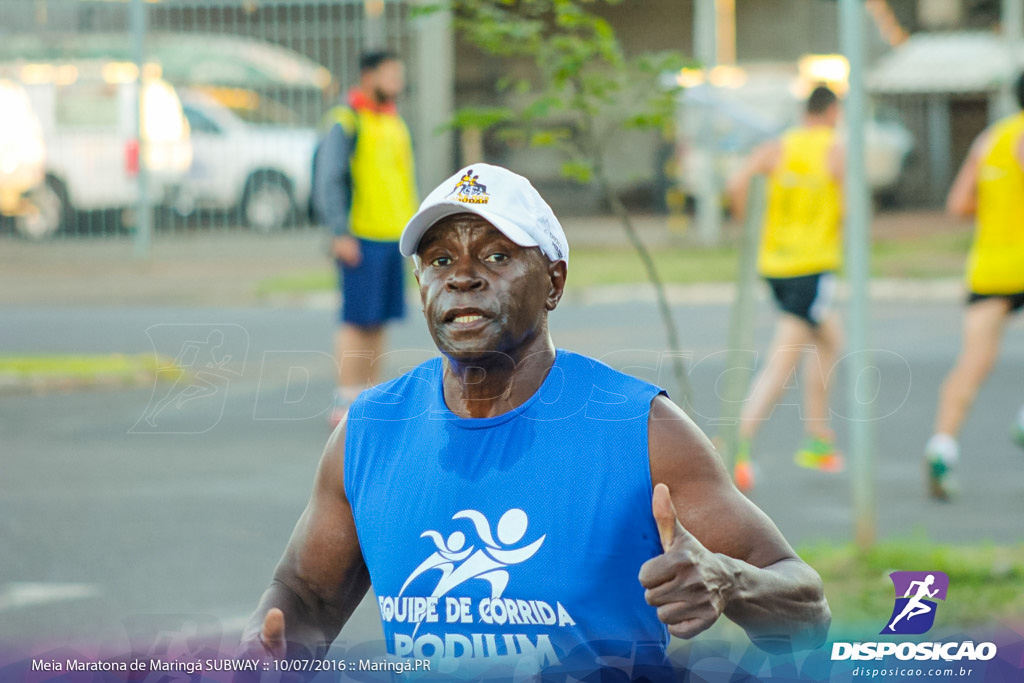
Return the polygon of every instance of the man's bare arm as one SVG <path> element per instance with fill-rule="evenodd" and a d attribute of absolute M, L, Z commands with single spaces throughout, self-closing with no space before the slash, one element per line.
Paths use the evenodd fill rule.
<path fill-rule="evenodd" d="M 255 655 L 279 658 L 322 656 L 364 596 L 370 585 L 369 576 L 359 545 L 351 509 L 344 490 L 344 453 L 345 427 L 344 421 L 329 440 L 319 465 L 311 498 L 296 526 L 276 570 L 271 584 L 263 595 L 243 634 L 242 649 Z"/>
<path fill-rule="evenodd" d="M 746 215 L 750 185 L 753 178 L 757 175 L 770 173 L 778 163 L 781 147 L 777 141 L 772 141 L 761 145 L 754 150 L 743 165 L 728 181 L 726 190 L 733 215 L 738 221 L 744 220 Z"/>
<path fill-rule="evenodd" d="M 815 647 L 825 641 L 831 617 L 819 575 L 798 557 L 772 521 L 734 486 L 712 445 L 691 420 L 664 396 L 652 401 L 649 436 L 650 463 L 655 490 L 652 506 L 666 552 L 644 564 L 640 576 L 649 604 L 658 607 L 658 615 L 673 635 L 689 638 L 711 626 L 722 613 L 743 628 L 757 646 L 775 653 Z"/>
<path fill-rule="evenodd" d="M 979 175 L 979 169 L 983 148 L 989 137 L 987 131 L 979 136 L 972 145 L 967 157 L 961 166 L 947 196 L 946 210 L 949 215 L 962 218 L 973 216 L 977 209 L 977 187 Z"/>
<path fill-rule="evenodd" d="M 829 170 L 841 188 L 842 188 L 845 181 L 846 159 L 846 146 L 842 143 L 837 143 L 830 149 L 828 160 Z"/>

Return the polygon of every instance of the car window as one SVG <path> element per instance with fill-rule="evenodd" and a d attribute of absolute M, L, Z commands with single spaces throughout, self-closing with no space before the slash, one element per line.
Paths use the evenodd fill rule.
<path fill-rule="evenodd" d="M 191 106 L 187 104 L 183 106 L 183 111 L 188 121 L 192 133 L 220 134 L 221 130 L 218 125 L 204 114 Z"/>
<path fill-rule="evenodd" d="M 229 104 L 229 108 L 237 116 L 248 123 L 258 125 L 296 125 L 296 115 L 289 108 L 277 101 L 267 97 L 259 97 L 249 101 Z"/>
<path fill-rule="evenodd" d="M 59 126 L 78 127 L 116 127 L 118 122 L 118 103 L 116 85 L 102 83 L 81 83 L 59 88 L 57 93 L 56 114 L 56 121 Z"/>

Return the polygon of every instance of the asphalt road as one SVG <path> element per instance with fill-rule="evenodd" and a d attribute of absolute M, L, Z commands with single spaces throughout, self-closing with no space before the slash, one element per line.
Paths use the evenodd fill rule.
<path fill-rule="evenodd" d="M 204 380 L 195 384 L 0 397 L 0 647 L 35 652 L 76 643 L 123 649 L 128 643 L 200 633 L 230 646 L 257 600 L 306 501 L 318 458 L 328 433 L 324 418 L 335 371 L 329 352 L 334 313 L 320 308 L 10 308 L 0 309 L 0 348 L 5 352 L 157 352 L 193 366 Z M 872 400 L 876 415 L 874 463 L 878 537 L 922 537 L 941 542 L 1021 541 L 1024 512 L 1024 454 L 1007 439 L 1009 425 L 1024 396 L 1024 318 L 1018 317 L 1009 328 L 1001 358 L 963 434 L 962 498 L 954 504 L 936 504 L 925 497 L 919 452 L 929 434 L 938 388 L 958 346 L 961 307 L 953 302 L 876 302 L 871 329 L 880 391 Z M 800 435 L 798 396 L 790 391 L 754 446 L 761 477 L 753 497 L 795 544 L 852 538 L 853 518 L 849 473 L 831 475 L 797 469 L 790 460 Z M 567 300 L 551 318 L 556 343 L 674 388 L 665 358 L 663 336 L 653 305 L 628 301 L 585 302 Z M 676 306 L 696 390 L 695 419 L 711 434 L 721 405 L 715 394 L 723 368 L 728 307 L 711 303 Z M 433 346 L 417 315 L 394 329 L 386 376 L 432 355 Z M 342 642 L 362 643 L 380 638 L 374 605 L 365 601 L 342 635 Z M 846 373 L 839 367 L 834 410 L 841 441 L 848 435 Z M 772 309 L 762 300 L 756 317 L 757 338 L 765 345 L 772 324 Z"/>

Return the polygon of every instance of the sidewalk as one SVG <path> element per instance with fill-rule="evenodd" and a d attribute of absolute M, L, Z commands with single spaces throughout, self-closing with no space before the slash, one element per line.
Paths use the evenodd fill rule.
<path fill-rule="evenodd" d="M 0 306 L 245 306 L 275 304 L 258 296 L 257 284 L 274 275 L 325 269 L 327 241 L 318 229 L 297 229 L 267 236 L 235 228 L 154 234 L 150 258 L 135 257 L 132 236 L 60 238 L 38 243 L 23 241 L 9 234 L 0 235 Z M 916 239 L 928 234 L 970 229 L 968 225 L 955 223 L 938 212 L 881 213 L 874 221 L 871 233 L 891 239 Z M 621 225 L 610 216 L 568 217 L 562 221 L 571 245 L 631 249 Z M 650 249 L 695 244 L 694 226 L 685 226 L 682 218 L 643 215 L 634 217 L 638 233 Z M 957 297 L 961 291 L 958 281 L 920 281 L 896 282 L 874 281 L 871 288 L 874 296 L 920 299 Z M 669 288 L 672 300 L 731 301 L 732 286 L 726 283 Z M 582 302 L 594 299 L 633 300 L 650 298 L 650 286 L 643 284 L 600 288 L 573 297 Z M 734 240 L 738 226 L 726 225 L 723 230 L 727 242 Z"/>

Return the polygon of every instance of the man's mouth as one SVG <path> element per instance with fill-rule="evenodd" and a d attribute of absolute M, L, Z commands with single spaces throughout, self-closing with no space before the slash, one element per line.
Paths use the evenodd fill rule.
<path fill-rule="evenodd" d="M 484 319 L 488 317 L 481 311 L 474 309 L 457 309 L 448 312 L 444 319 L 446 323 L 465 324 L 471 324 Z"/>

